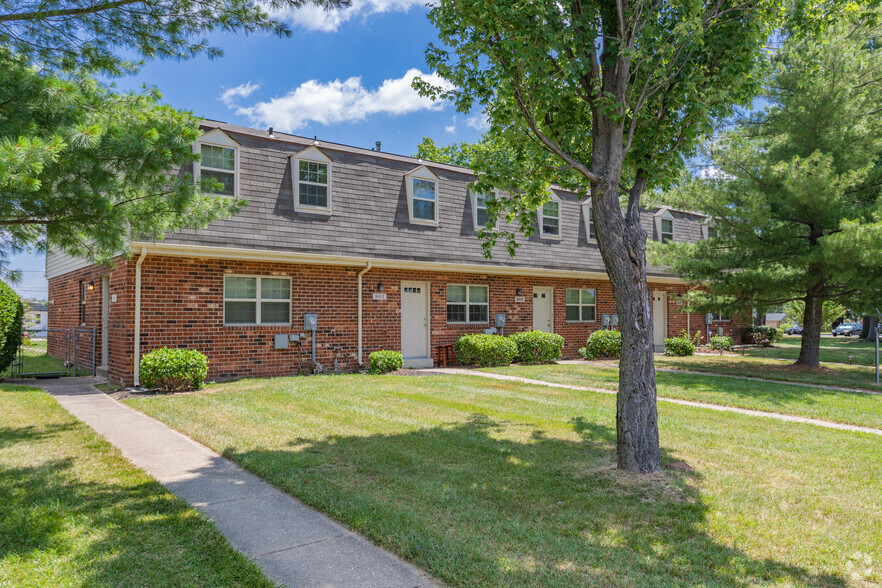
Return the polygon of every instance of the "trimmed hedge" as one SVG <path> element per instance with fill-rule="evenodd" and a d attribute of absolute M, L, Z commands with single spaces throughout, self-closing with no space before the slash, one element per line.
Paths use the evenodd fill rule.
<path fill-rule="evenodd" d="M 516 358 L 517 362 L 525 364 L 553 363 L 561 358 L 565 341 L 561 335 L 539 331 L 513 333 L 509 338 L 517 344 L 518 351 Z"/>
<path fill-rule="evenodd" d="M 14 361 L 16 353 L 22 341 L 22 330 L 24 311 L 20 298 L 8 285 L 0 280 L 0 372 L 6 371 Z"/>
<path fill-rule="evenodd" d="M 148 388 L 171 392 L 192 389 L 200 389 L 203 385 L 208 369 L 208 360 L 205 355 L 196 350 L 172 348 L 162 348 L 150 352 L 141 359 L 140 366 L 140 377 L 142 384 Z"/>
<path fill-rule="evenodd" d="M 620 331 L 614 330 L 598 330 L 591 334 L 588 339 L 585 347 L 579 349 L 579 353 L 580 357 L 591 360 L 596 359 L 619 359 L 621 356 L 622 340 Z"/>
<path fill-rule="evenodd" d="M 383 374 L 400 370 L 403 364 L 403 359 L 402 354 L 396 351 L 388 350 L 380 350 L 371 353 L 369 357 L 369 372 L 372 374 Z"/>
<path fill-rule="evenodd" d="M 711 349 L 715 350 L 730 351 L 733 346 L 733 341 L 731 337 L 725 336 L 712 336 L 710 340 L 710 345 Z"/>
<path fill-rule="evenodd" d="M 771 344 L 778 340 L 780 333 L 778 329 L 768 326 L 751 326 L 743 328 L 741 336 L 743 344 L 755 345 L 762 344 L 766 339 Z"/>
<path fill-rule="evenodd" d="M 518 354 L 518 344 L 509 338 L 497 335 L 479 334 L 461 336 L 454 345 L 454 349 L 458 362 L 464 365 L 473 365 L 481 367 L 503 366 L 511 364 Z"/>

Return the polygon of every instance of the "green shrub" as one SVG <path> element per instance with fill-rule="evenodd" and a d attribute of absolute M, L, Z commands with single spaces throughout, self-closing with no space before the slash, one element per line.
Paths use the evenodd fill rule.
<path fill-rule="evenodd" d="M 677 337 L 664 339 L 665 349 L 665 355 L 677 357 L 690 356 L 694 355 L 697 341 L 701 333 L 696 333 L 695 339 L 690 338 L 684 331 L 681 335 Z"/>
<path fill-rule="evenodd" d="M 511 339 L 497 335 L 475 334 L 460 337 L 454 345 L 457 360 L 464 365 L 473 365 L 484 367 L 510 365 L 518 353 L 518 345 Z"/>
<path fill-rule="evenodd" d="M 403 362 L 402 354 L 396 351 L 388 350 L 380 350 L 371 353 L 369 357 L 369 372 L 373 374 L 383 374 L 396 371 L 402 368 Z"/>
<path fill-rule="evenodd" d="M 7 284 L 0 282 L 0 372 L 7 370 L 13 362 L 17 351 L 22 339 L 22 329 L 24 310 L 20 298 Z"/>
<path fill-rule="evenodd" d="M 140 368 L 140 377 L 142 384 L 148 388 L 170 392 L 191 389 L 198 389 L 202 387 L 208 368 L 208 360 L 205 355 L 196 350 L 171 348 L 162 348 L 150 352 L 141 359 Z"/>
<path fill-rule="evenodd" d="M 539 331 L 513 333 L 509 338 L 517 344 L 518 351 L 516 358 L 517 362 L 526 364 L 553 363 L 561 358 L 565 341 L 561 335 Z"/>
<path fill-rule="evenodd" d="M 715 350 L 730 351 L 733 345 L 733 341 L 731 337 L 718 335 L 716 336 L 712 336 L 710 340 L 710 345 L 711 349 Z"/>
<path fill-rule="evenodd" d="M 778 340 L 780 337 L 778 329 L 770 326 L 750 326 L 743 329 L 741 335 L 742 341 L 744 344 L 755 345 L 762 344 L 766 339 L 771 344 Z"/>
<path fill-rule="evenodd" d="M 579 355 L 586 359 L 617 359 L 621 357 L 622 340 L 620 331 L 612 330 L 598 330 L 591 334 L 588 339 L 585 347 L 579 349 Z"/>

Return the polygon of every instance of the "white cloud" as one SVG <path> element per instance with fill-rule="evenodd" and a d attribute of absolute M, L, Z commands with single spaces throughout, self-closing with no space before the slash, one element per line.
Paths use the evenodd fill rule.
<path fill-rule="evenodd" d="M 424 74 L 413 67 L 400 78 L 384 80 L 376 90 L 367 90 L 359 77 L 323 82 L 312 80 L 303 83 L 286 95 L 245 107 L 239 107 L 236 113 L 249 117 L 254 124 L 269 125 L 284 131 L 293 131 L 304 127 L 312 121 L 327 125 L 364 120 L 371 115 L 381 113 L 393 115 L 402 115 L 424 110 L 440 110 L 444 105 L 444 101 L 435 101 L 417 94 L 411 86 L 414 77 L 420 77 L 429 83 L 449 89 L 451 85 L 435 74 Z"/>
<path fill-rule="evenodd" d="M 485 113 L 480 113 L 475 115 L 474 115 L 467 118 L 466 121 L 467 126 L 482 132 L 489 130 L 490 126 L 489 121 Z"/>
<path fill-rule="evenodd" d="M 325 10 L 318 6 L 308 4 L 298 8 L 275 11 L 274 15 L 291 23 L 292 25 L 310 30 L 324 32 L 336 32 L 341 24 L 356 18 L 366 18 L 371 15 L 389 12 L 406 12 L 415 6 L 426 6 L 425 0 L 352 0 L 351 7 L 332 10 Z"/>
<path fill-rule="evenodd" d="M 724 179 L 728 180 L 734 177 L 723 171 L 719 167 L 712 165 L 701 168 L 699 172 L 699 177 L 703 179 Z"/>
<path fill-rule="evenodd" d="M 227 89 L 221 94 L 220 99 L 223 103 L 229 107 L 233 106 L 237 98 L 246 98 L 252 94 L 255 91 L 260 88 L 260 84 L 253 84 L 249 81 L 244 84 L 231 88 Z"/>
<path fill-rule="evenodd" d="M 445 127 L 444 129 L 446 133 L 455 133 L 457 128 L 456 126 L 457 118 L 458 117 L 454 116 L 450 125 Z"/>

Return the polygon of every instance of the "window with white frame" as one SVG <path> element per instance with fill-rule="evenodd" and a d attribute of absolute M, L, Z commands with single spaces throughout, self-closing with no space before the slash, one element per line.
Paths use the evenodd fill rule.
<path fill-rule="evenodd" d="M 539 212 L 540 218 L 540 237 L 545 238 L 560 238 L 560 200 L 548 200 L 542 207 Z"/>
<path fill-rule="evenodd" d="M 596 232 L 591 205 L 591 200 L 589 199 L 582 204 L 583 217 L 585 224 L 587 239 L 592 242 L 596 241 Z"/>
<path fill-rule="evenodd" d="M 489 201 L 493 200 L 495 197 L 494 193 L 486 194 L 472 192 L 474 217 L 474 225 L 476 231 L 486 227 L 490 219 L 487 207 Z"/>
<path fill-rule="evenodd" d="M 725 315 L 721 312 L 713 312 L 709 313 L 711 316 L 711 322 L 718 322 L 729 321 L 730 319 Z"/>
<path fill-rule="evenodd" d="M 295 211 L 300 212 L 330 214 L 332 202 L 332 160 L 316 147 L 312 146 L 296 154 L 292 159 L 292 175 Z"/>
<path fill-rule="evenodd" d="M 661 226 L 660 241 L 663 243 L 670 242 L 674 240 L 674 223 L 672 218 L 661 218 Z"/>
<path fill-rule="evenodd" d="M 286 277 L 229 275 L 224 277 L 224 325 L 289 325 L 291 321 L 291 279 Z"/>
<path fill-rule="evenodd" d="M 566 320 L 569 322 L 591 322 L 596 321 L 596 293 L 594 289 L 566 289 L 565 306 Z"/>
<path fill-rule="evenodd" d="M 487 323 L 489 319 L 489 286 L 447 284 L 447 323 Z"/>
<path fill-rule="evenodd" d="M 707 226 L 706 227 L 706 238 L 716 238 L 717 236 L 717 230 L 715 226 L 709 225 Z"/>
<path fill-rule="evenodd" d="M 206 144 L 201 144 L 200 149 L 201 157 L 200 168 L 200 174 L 202 178 L 209 178 L 223 186 L 215 190 L 216 193 L 229 196 L 235 196 L 236 167 L 235 162 L 235 148 Z"/>
<path fill-rule="evenodd" d="M 405 175 L 405 184 L 408 203 L 409 218 L 411 223 L 427 225 L 437 225 L 439 216 L 438 205 L 438 177 L 425 166 L 421 166 Z"/>

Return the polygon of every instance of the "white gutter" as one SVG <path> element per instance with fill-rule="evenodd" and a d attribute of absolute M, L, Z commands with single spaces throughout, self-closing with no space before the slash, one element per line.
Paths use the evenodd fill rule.
<path fill-rule="evenodd" d="M 368 262 L 365 268 L 357 274 L 357 290 L 358 294 L 357 309 L 357 344 L 358 362 L 360 366 L 364 366 L 363 355 L 362 334 L 363 312 L 362 308 L 363 304 L 362 300 L 363 290 L 362 278 L 372 267 L 372 262 Z"/>
<path fill-rule="evenodd" d="M 134 352 L 133 383 L 135 387 L 139 386 L 140 352 L 141 303 L 141 266 L 147 255 L 147 248 L 142 246 L 140 256 L 136 262 L 135 277 L 135 298 L 134 321 Z"/>
<path fill-rule="evenodd" d="M 269 250 L 162 243 L 137 242 L 132 245 L 133 249 L 147 247 L 151 255 L 214 259 L 238 259 L 242 260 L 309 264 L 333 266 L 363 266 L 369 263 L 376 269 L 382 268 L 481 274 L 554 277 L 609 281 L 607 273 L 573 270 L 561 270 L 524 266 L 510 266 L 491 264 L 436 262 L 354 256 L 331 255 Z M 684 280 L 671 276 L 648 276 L 648 283 L 667 284 L 685 284 Z"/>

